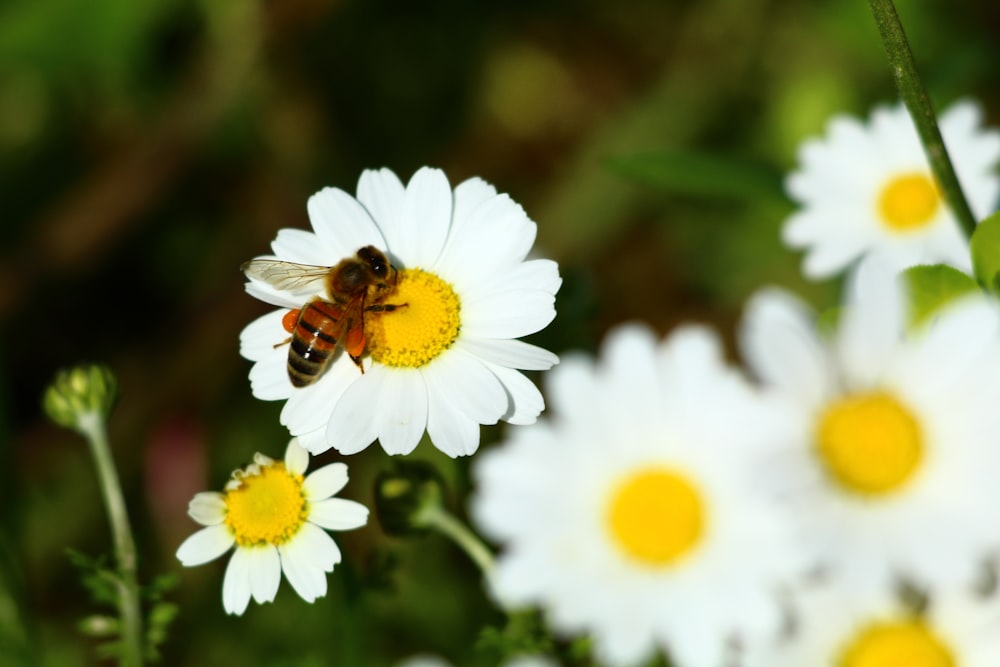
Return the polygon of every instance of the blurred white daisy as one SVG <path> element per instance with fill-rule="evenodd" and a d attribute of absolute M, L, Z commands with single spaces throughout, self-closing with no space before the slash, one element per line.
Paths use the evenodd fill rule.
<path fill-rule="evenodd" d="M 824 586 L 801 593 L 797 600 L 793 631 L 779 641 L 747 647 L 743 663 L 745 667 L 948 667 L 995 667 L 1000 664 L 1000 606 L 995 596 L 987 599 L 977 596 L 952 593 L 934 597 L 919 616 L 900 603 L 895 597 L 870 591 L 863 595 L 847 594 L 842 588 Z"/>
<path fill-rule="evenodd" d="M 474 453 L 479 444 L 479 426 L 503 420 L 515 424 L 532 424 L 545 405 L 539 391 L 519 370 L 546 370 L 558 361 L 553 353 L 515 339 L 543 329 L 554 317 L 554 296 L 561 283 L 556 263 L 543 259 L 525 260 L 535 238 L 536 226 L 517 203 L 477 177 L 465 181 L 453 190 L 442 171 L 422 167 L 405 187 L 390 170 L 366 171 L 360 177 L 357 198 L 331 187 L 312 196 L 307 205 L 314 232 L 281 229 L 272 245 L 275 260 L 328 267 L 370 245 L 385 252 L 398 273 L 398 283 L 383 302 L 406 305 L 391 312 L 365 312 L 364 317 L 366 343 L 363 375 L 347 355 L 339 353 L 317 383 L 299 388 L 293 387 L 287 373 L 288 333 L 281 320 L 315 296 L 279 290 L 252 277 L 245 287 L 250 294 L 282 308 L 252 322 L 241 334 L 241 354 L 255 363 L 250 373 L 252 392 L 262 400 L 287 400 L 280 421 L 314 454 L 332 447 L 345 454 L 359 452 L 378 438 L 385 452 L 402 455 L 415 449 L 425 430 L 436 447 L 452 457 Z"/>
<path fill-rule="evenodd" d="M 189 504 L 189 515 L 205 527 L 185 540 L 177 550 L 177 557 L 184 566 L 195 566 L 214 560 L 235 546 L 223 580 L 223 605 L 227 613 L 241 615 L 245 610 L 251 597 L 259 603 L 272 602 L 277 592 L 282 571 L 298 595 L 309 603 L 326 595 L 326 576 L 342 558 L 334 539 L 322 530 L 350 530 L 366 524 L 368 509 L 354 501 L 332 497 L 347 484 L 347 466 L 341 462 L 327 465 L 303 477 L 308 465 L 308 452 L 293 439 L 289 444 L 282 462 L 257 453 L 252 464 L 233 473 L 223 493 L 203 492 L 196 495 Z"/>
<path fill-rule="evenodd" d="M 941 589 L 970 582 L 997 535 L 995 508 L 1000 504 L 997 435 L 1000 431 L 1000 323 L 995 302 L 979 294 L 948 306 L 923 328 L 907 331 L 904 297 L 887 267 L 870 260 L 862 263 L 848 290 L 837 330 L 829 341 L 816 332 L 814 318 L 804 305 L 781 290 L 763 290 L 748 304 L 741 339 L 745 359 L 763 382 L 785 402 L 785 421 L 796 433 L 768 475 L 801 513 L 801 540 L 816 547 L 817 558 L 850 590 L 889 588 L 900 576 L 925 589 Z"/>
<path fill-rule="evenodd" d="M 810 278 L 824 278 L 839 273 L 860 257 L 870 254 L 882 255 L 898 269 L 922 263 L 945 263 L 971 273 L 968 243 L 950 209 L 946 205 L 933 178 L 914 125 L 902 103 L 891 108 L 879 107 L 872 112 L 868 125 L 849 116 L 835 116 L 828 124 L 826 137 L 805 140 L 799 151 L 799 168 L 788 176 L 785 189 L 801 208 L 784 223 L 783 239 L 789 246 L 806 250 L 802 271 Z M 1000 196 L 1000 178 L 995 169 L 1000 160 L 1000 133 L 980 128 L 981 113 L 977 104 L 967 101 L 957 103 L 940 115 L 939 125 L 950 157 L 973 214 L 980 220 L 996 210 Z"/>
<path fill-rule="evenodd" d="M 515 430 L 509 442 L 480 456 L 472 469 L 478 486 L 471 500 L 471 514 L 483 531 L 503 545 L 489 584 L 503 606 L 539 605 L 554 629 L 563 634 L 589 633 L 599 662 L 610 665 L 635 665 L 662 649 L 684 667 L 719 667 L 732 639 L 773 630 L 781 614 L 772 595 L 784 578 L 794 576 L 801 562 L 797 547 L 785 539 L 785 516 L 754 488 L 756 476 L 781 426 L 740 375 L 724 363 L 718 339 L 708 330 L 694 327 L 678 330 L 661 344 L 648 329 L 630 324 L 610 333 L 597 364 L 580 356 L 566 359 L 545 378 L 556 416 L 550 421 Z"/>

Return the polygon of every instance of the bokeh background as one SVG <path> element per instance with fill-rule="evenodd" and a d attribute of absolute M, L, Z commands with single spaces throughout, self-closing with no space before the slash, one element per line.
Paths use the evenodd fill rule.
<path fill-rule="evenodd" d="M 0 665 L 96 665 L 95 642 L 77 633 L 79 619 L 98 611 L 65 555 L 68 547 L 94 556 L 110 553 L 108 530 L 88 453 L 81 439 L 44 421 L 38 399 L 56 369 L 80 361 L 104 361 L 118 374 L 123 393 L 110 426 L 141 555 L 140 576 L 176 572 L 181 581 L 169 597 L 182 607 L 163 652 L 163 665 L 387 666 L 418 651 L 440 654 L 457 666 L 495 665 L 497 655 L 475 647 L 484 627 L 504 625 L 466 556 L 438 535 L 403 541 L 384 534 L 375 518 L 363 530 L 337 535 L 346 559 L 331 577 L 329 597 L 307 606 L 284 583 L 276 601 L 232 619 L 220 608 L 224 560 L 183 572 L 172 554 L 196 525 L 184 513 L 196 491 L 218 488 L 257 451 L 280 457 L 287 441 L 277 405 L 252 398 L 237 343 L 240 328 L 269 308 L 244 294 L 240 262 L 265 252 L 279 227 L 307 227 L 305 199 L 326 184 L 353 191 L 362 168 L 387 166 L 406 180 L 422 164 L 444 167 L 453 184 L 478 174 L 515 198 L 538 224 L 537 254 L 559 260 L 564 278 L 555 323 L 531 340 L 557 351 L 594 350 L 607 328 L 623 320 L 645 320 L 664 333 L 683 320 L 713 324 L 730 344 L 744 298 L 765 282 L 791 287 L 821 307 L 835 300 L 836 285 L 803 283 L 797 255 L 781 247 L 778 230 L 791 205 L 774 194 L 802 139 L 819 132 L 833 112 L 866 115 L 873 104 L 896 100 L 877 32 L 862 0 L 521 1 L 249 0 L 5 0 L 0 12 Z M 963 96 L 982 101 L 989 124 L 1000 125 L 1000 4 L 973 0 L 900 0 L 899 9 L 932 97 L 939 107 Z M 371 505 L 372 479 L 389 459 L 377 446 L 348 460 L 353 478 L 343 494 Z M 738 170 L 647 168 L 621 158 L 659 152 L 733 160 Z M 413 456 L 436 463 L 450 483 L 454 511 L 463 514 L 471 461 L 444 459 L 425 441 Z M 503 426 L 483 429 L 484 447 L 503 437 Z M 339 459 L 332 451 L 313 465 Z"/>

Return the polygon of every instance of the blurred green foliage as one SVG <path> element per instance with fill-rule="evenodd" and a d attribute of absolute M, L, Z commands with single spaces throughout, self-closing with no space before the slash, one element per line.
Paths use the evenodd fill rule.
<path fill-rule="evenodd" d="M 2 542 L 0 546 L 0 664 L 63 667 L 94 664 L 94 644 L 77 633 L 76 622 L 94 611 L 65 554 L 68 547 L 95 557 L 108 553 L 108 535 L 86 451 L 74 435 L 44 422 L 37 401 L 56 369 L 85 359 L 107 363 L 121 380 L 122 398 L 110 426 L 148 581 L 161 571 L 179 573 L 181 584 L 169 597 L 181 607 L 163 650 L 163 664 L 186 667 L 231 664 L 301 667 L 389 665 L 416 652 L 438 653 L 460 666 L 493 665 L 498 654 L 474 647 L 484 628 L 507 626 L 466 557 L 434 534 L 407 541 L 386 536 L 376 524 L 337 536 L 346 558 L 331 577 L 329 597 L 307 606 L 284 583 L 275 604 L 251 607 L 243 618 L 225 617 L 220 602 L 224 561 L 182 572 L 172 553 L 196 525 L 184 515 L 193 493 L 218 486 L 257 450 L 278 457 L 288 438 L 277 419 L 281 406 L 252 399 L 236 340 L 243 325 L 268 309 L 243 293 L 239 263 L 265 250 L 279 227 L 306 227 L 305 199 L 324 184 L 352 191 L 362 168 L 388 166 L 405 179 L 423 163 L 443 167 L 454 183 L 477 174 L 513 196 L 539 224 L 537 253 L 559 260 L 564 278 L 555 324 L 531 339 L 558 352 L 594 349 L 605 329 L 623 320 L 644 319 L 662 331 L 691 318 L 715 324 L 729 341 L 744 298 L 763 283 L 785 284 L 820 306 L 833 304 L 834 285 L 803 283 L 796 256 L 780 246 L 778 231 L 789 206 L 770 191 L 760 198 L 733 179 L 765 183 L 794 166 L 796 147 L 837 112 L 865 115 L 871 105 L 896 99 L 875 27 L 864 2 L 770 0 L 413 2 L 382 0 L 154 0 L 9 0 L 0 6 L 0 320 L 0 425 Z M 981 100 L 993 125 L 1000 123 L 998 9 L 992 3 L 900 0 L 899 10 L 932 97 L 939 106 L 966 95 Z M 697 161 L 720 186 L 625 178 L 608 162 L 657 153 Z M 352 478 L 344 494 L 372 506 L 371 485 L 387 458 L 376 446 L 348 460 Z M 437 466 L 451 486 L 456 513 L 469 490 L 468 460 L 449 461 L 424 443 L 414 455 Z M 499 427 L 484 429 L 485 446 L 503 436 Z"/>

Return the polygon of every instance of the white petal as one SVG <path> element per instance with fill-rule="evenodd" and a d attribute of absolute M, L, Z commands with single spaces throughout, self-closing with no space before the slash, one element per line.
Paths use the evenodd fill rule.
<path fill-rule="evenodd" d="M 360 527 L 367 523 L 369 509 L 360 503 L 350 500 L 338 498 L 328 498 L 321 501 L 312 503 L 309 517 L 309 521 L 329 530 L 348 530 Z"/>
<path fill-rule="evenodd" d="M 421 372 L 414 370 L 400 370 L 386 369 L 384 373 L 379 401 L 375 421 L 378 438 L 383 449 L 389 454 L 407 454 L 413 451 L 419 443 L 425 429 L 427 416 L 427 396 L 425 383 Z"/>
<path fill-rule="evenodd" d="M 180 546 L 177 551 L 176 556 L 184 566 L 196 566 L 213 560 L 222 555 L 232 547 L 235 541 L 228 528 L 224 525 L 216 525 L 201 529 L 187 538 Z"/>
<path fill-rule="evenodd" d="M 226 507 L 223 495 L 216 492 L 200 492 L 195 495 L 188 505 L 188 515 L 197 522 L 205 526 L 217 525 L 223 522 L 226 516 Z"/>
<path fill-rule="evenodd" d="M 740 331 L 741 350 L 749 366 L 762 381 L 794 396 L 808 405 L 817 405 L 828 391 L 831 373 L 825 347 L 817 335 L 811 314 L 805 304 L 782 290 L 766 288 L 756 293 L 749 301 Z"/>
<path fill-rule="evenodd" d="M 448 394 L 451 404 L 481 424 L 494 424 L 507 409 L 507 396 L 497 377 L 486 367 L 482 361 L 458 347 L 453 347 L 422 370 L 423 375 L 429 389 L 431 385 Z"/>
<path fill-rule="evenodd" d="M 367 245 L 373 245 L 382 249 L 386 248 L 385 241 L 366 209 L 350 195 L 342 190 L 328 187 L 310 197 L 307 204 L 310 219 L 318 235 L 330 249 L 340 255 L 331 264 L 355 254 L 357 250 Z"/>
<path fill-rule="evenodd" d="M 463 301 L 461 314 L 463 335 L 476 338 L 517 338 L 537 332 L 549 324 L 555 317 L 554 294 L 539 290 L 516 290 L 514 291 L 494 293 L 487 296 Z"/>
<path fill-rule="evenodd" d="M 381 231 L 390 250 L 392 250 L 401 222 L 401 212 L 405 189 L 398 177 L 389 169 L 384 168 L 377 170 L 365 170 L 359 179 L 357 190 L 357 198 L 367 210 Z"/>
<path fill-rule="evenodd" d="M 483 202 L 461 219 L 455 218 L 451 235 L 436 268 L 447 281 L 454 282 L 461 281 L 464 286 L 475 286 L 505 274 L 505 270 L 521 262 L 533 245 L 537 228 L 519 205 L 506 195 L 498 195 Z"/>
<path fill-rule="evenodd" d="M 441 170 L 424 167 L 415 173 L 407 185 L 403 201 L 399 234 L 391 251 L 409 267 L 434 267 L 450 230 L 452 215 L 452 192 L 446 176 Z"/>
<path fill-rule="evenodd" d="M 279 548 L 283 570 L 287 579 L 303 600 L 310 602 L 326 595 L 327 583 L 325 572 L 330 572 L 341 559 L 340 552 L 332 538 L 315 525 L 306 522 L 294 538 Z"/>
<path fill-rule="evenodd" d="M 225 611 L 229 614 L 242 615 L 247 608 L 251 595 L 249 564 L 249 558 L 247 552 L 243 549 L 237 549 L 231 558 L 226 569 L 223 582 L 223 604 Z"/>
<path fill-rule="evenodd" d="M 296 437 L 300 445 L 313 455 L 317 455 L 329 450 L 331 446 L 326 437 L 326 423 L 320 429 L 306 433 L 298 434 Z"/>
<path fill-rule="evenodd" d="M 487 366 L 497 377 L 503 386 L 508 398 L 508 408 L 500 418 L 509 423 L 517 425 L 527 425 L 535 423 L 538 416 L 545 408 L 544 400 L 541 393 L 535 385 L 519 371 L 487 362 Z"/>
<path fill-rule="evenodd" d="M 348 481 L 348 469 L 346 464 L 338 462 L 321 467 L 309 474 L 303 482 L 303 490 L 307 499 L 313 502 L 321 501 L 334 495 L 344 488 Z"/>
<path fill-rule="evenodd" d="M 481 280 L 472 287 L 466 275 L 461 275 L 462 295 L 463 300 L 472 300 L 487 297 L 495 293 L 518 291 L 541 291 L 555 295 L 562 283 L 556 262 L 545 259 L 534 259 L 512 265 L 508 265 L 490 273 L 487 279 Z"/>
<path fill-rule="evenodd" d="M 453 224 L 458 224 L 468 216 L 479 205 L 497 195 L 496 187 L 477 177 L 472 177 L 458 184 L 454 189 Z"/>
<path fill-rule="evenodd" d="M 289 336 L 282 324 L 283 317 L 288 313 L 288 309 L 280 309 L 268 313 L 256 319 L 245 327 L 240 334 L 240 355 L 252 361 L 259 361 L 275 353 L 275 345 L 279 344 Z"/>
<path fill-rule="evenodd" d="M 280 348 L 255 363 L 249 374 L 252 394 L 257 398 L 263 400 L 280 400 L 289 398 L 295 390 L 288 377 L 287 364 L 287 351 Z"/>
<path fill-rule="evenodd" d="M 294 293 L 278 290 L 259 280 L 252 279 L 244 284 L 244 288 L 247 293 L 257 299 L 269 304 L 288 309 L 299 308 L 313 294 L 318 295 L 318 291 L 312 289 L 318 285 L 312 282 L 309 289 L 300 290 Z"/>
<path fill-rule="evenodd" d="M 475 452 L 479 445 L 480 428 L 478 423 L 452 404 L 453 393 L 429 383 L 428 388 L 428 417 L 427 432 L 435 447 L 452 458 L 469 455 Z"/>
<path fill-rule="evenodd" d="M 308 265 L 327 266 L 335 264 L 341 258 L 333 254 L 329 250 L 317 235 L 304 230 L 292 228 L 283 228 L 278 231 L 276 238 L 271 245 L 273 253 L 283 261 Z"/>
<path fill-rule="evenodd" d="M 292 434 L 297 435 L 314 431 L 325 426 L 334 407 L 348 387 L 362 376 L 355 365 L 347 357 L 339 356 L 332 363 L 320 379 L 311 385 L 294 389 L 282 410 L 279 419 L 280 423 L 286 426 Z"/>
<path fill-rule="evenodd" d="M 847 286 L 847 304 L 843 310 L 835 344 L 847 389 L 852 390 L 872 387 L 877 383 L 893 352 L 900 342 L 904 318 L 904 301 L 900 286 L 891 267 L 877 258 L 872 258 L 861 263 Z"/>
<path fill-rule="evenodd" d="M 377 435 L 374 406 L 378 406 L 383 382 L 385 369 L 374 364 L 371 369 L 355 382 L 349 386 L 335 406 L 327 427 L 326 437 L 329 444 L 343 454 L 354 454 L 366 448 L 375 440 Z"/>
<path fill-rule="evenodd" d="M 475 339 L 461 336 L 454 345 L 489 363 L 510 368 L 526 370 L 547 370 L 557 363 L 559 359 L 556 355 L 540 347 L 512 339 Z"/>
<path fill-rule="evenodd" d="M 276 594 L 280 583 L 281 567 L 277 548 L 271 545 L 243 549 L 246 555 L 251 595 L 258 604 L 272 602 Z"/>
<path fill-rule="evenodd" d="M 300 475 L 304 474 L 308 467 L 309 459 L 309 452 L 299 444 L 297 438 L 292 438 L 286 449 L 284 460 L 285 466 L 290 473 Z"/>

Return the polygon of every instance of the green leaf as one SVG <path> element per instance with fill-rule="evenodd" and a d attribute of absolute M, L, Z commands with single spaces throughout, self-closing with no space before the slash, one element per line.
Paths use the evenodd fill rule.
<path fill-rule="evenodd" d="M 972 261 L 975 275 L 980 284 L 993 292 L 1000 292 L 1000 248 L 1000 211 L 985 219 L 976 228 L 970 240 Z"/>
<path fill-rule="evenodd" d="M 947 265 L 922 265 L 908 268 L 902 274 L 910 298 L 911 312 L 911 325 L 919 325 L 939 309 L 956 299 L 980 289 L 975 280 L 959 270 Z"/>
<path fill-rule="evenodd" d="M 677 193 L 693 195 L 788 202 L 783 190 L 780 173 L 772 167 L 762 164 L 701 153 L 668 152 L 664 151 L 614 157 L 607 160 L 606 165 L 612 171 L 630 180 Z"/>

